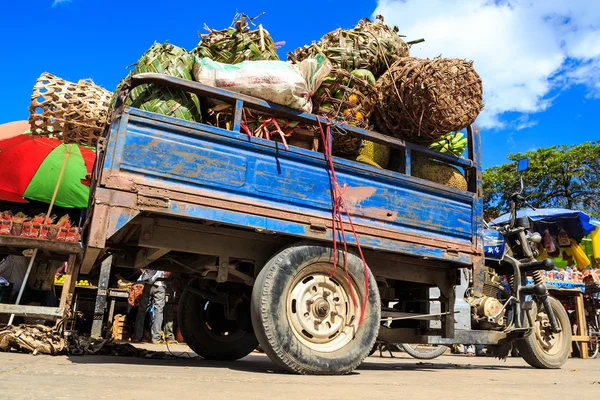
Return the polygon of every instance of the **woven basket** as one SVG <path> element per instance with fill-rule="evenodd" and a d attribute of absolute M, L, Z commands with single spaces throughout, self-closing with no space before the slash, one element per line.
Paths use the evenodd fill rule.
<path fill-rule="evenodd" d="M 300 61 L 318 54 L 323 54 L 335 67 L 351 71 L 357 69 L 368 69 L 377 77 L 383 74 L 397 59 L 409 56 L 409 46 L 398 33 L 398 27 L 392 28 L 385 24 L 382 16 L 377 16 L 377 21 L 373 22 L 366 18 L 362 20 L 351 30 L 337 29 L 325 35 L 320 42 L 300 48 L 289 54 L 289 59 L 293 61 Z"/>
<path fill-rule="evenodd" d="M 376 120 L 377 126 L 383 133 L 404 139 L 414 143 L 429 145 L 449 132 L 458 131 L 472 124 L 483 108 L 481 79 L 473 68 L 472 63 L 464 60 L 447 58 L 423 59 L 407 57 L 399 60 L 377 81 L 377 89 L 380 95 L 380 101 L 376 110 L 377 116 Z"/>
<path fill-rule="evenodd" d="M 56 137 L 67 143 L 74 143 L 91 146 L 95 146 L 98 138 L 102 133 L 107 121 L 109 103 L 111 99 L 112 93 L 94 84 L 89 80 L 81 80 L 77 83 L 66 81 L 46 72 L 37 79 L 31 98 L 30 115 L 29 121 L 33 135 Z"/>
<path fill-rule="evenodd" d="M 369 120 L 375 104 L 377 92 L 375 87 L 363 79 L 357 78 L 345 70 L 341 69 L 334 69 L 312 98 L 313 104 L 313 113 L 326 117 L 333 121 L 365 129 L 369 128 Z M 352 136 L 334 127 L 332 130 L 333 142 L 332 152 L 337 155 L 357 155 L 364 144 L 364 140 Z"/>

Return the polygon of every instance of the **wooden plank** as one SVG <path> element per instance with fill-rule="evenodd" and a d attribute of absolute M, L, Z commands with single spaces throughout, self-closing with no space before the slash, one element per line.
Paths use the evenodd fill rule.
<path fill-rule="evenodd" d="M 586 331 L 587 324 L 586 323 L 585 311 L 583 297 L 583 295 L 580 291 L 575 297 L 575 301 L 576 313 L 578 328 L 578 336 L 585 337 L 587 332 Z M 589 359 L 588 346 L 588 341 L 581 341 L 580 347 L 581 351 L 580 357 L 584 359 Z"/>
<path fill-rule="evenodd" d="M 42 240 L 33 238 L 9 236 L 0 236 L 0 247 L 8 247 L 34 249 L 36 248 L 43 251 L 47 251 L 62 254 L 82 254 L 82 247 L 77 243 L 56 242 L 54 241 Z"/>
<path fill-rule="evenodd" d="M 91 338 L 102 339 L 102 330 L 104 319 L 107 298 L 109 282 L 113 256 L 110 255 L 102 261 L 95 307 L 91 333 Z"/>
<path fill-rule="evenodd" d="M 60 307 L 52 307 L 32 306 L 26 305 L 6 304 L 0 303 L 0 314 L 13 314 L 19 316 L 48 319 L 55 319 L 62 318 L 64 311 L 64 309 Z"/>
<path fill-rule="evenodd" d="M 575 342 L 589 342 L 590 340 L 590 336 L 577 335 L 573 335 L 572 337 L 572 341 Z"/>
<path fill-rule="evenodd" d="M 66 308 L 68 303 L 70 308 L 70 306 L 72 299 L 76 282 L 78 278 L 79 270 L 81 264 L 77 262 L 76 254 L 70 254 L 67 263 L 67 269 L 60 300 L 60 308 Z"/>

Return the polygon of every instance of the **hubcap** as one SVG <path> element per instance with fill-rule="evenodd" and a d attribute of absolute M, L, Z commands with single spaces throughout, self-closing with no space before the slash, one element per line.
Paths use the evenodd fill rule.
<path fill-rule="evenodd" d="M 322 352 L 333 352 L 343 347 L 351 340 L 358 326 L 358 315 L 360 315 L 360 306 L 354 304 L 348 282 L 344 276 L 338 276 L 342 270 L 338 269 L 336 276 L 329 278 L 333 267 L 329 264 L 315 264 L 305 268 L 294 280 L 289 288 L 286 299 L 288 320 L 293 333 L 301 342 L 310 348 Z M 358 293 L 354 284 L 353 283 L 354 292 Z"/>
<path fill-rule="evenodd" d="M 547 314 L 544 312 L 539 312 L 536 317 L 535 326 L 536 324 L 535 332 L 536 338 L 539 344 L 545 353 L 552 355 L 556 354 L 561 348 L 562 340 L 564 340 L 562 332 L 558 333 L 553 333 Z"/>

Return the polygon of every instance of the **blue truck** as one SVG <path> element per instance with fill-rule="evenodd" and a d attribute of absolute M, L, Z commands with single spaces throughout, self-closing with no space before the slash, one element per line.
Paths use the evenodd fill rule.
<path fill-rule="evenodd" d="M 84 235 L 85 245 L 82 273 L 88 273 L 94 266 L 111 264 L 135 268 L 151 267 L 181 273 L 190 278 L 177 306 L 179 327 L 187 344 L 204 359 L 237 360 L 260 346 L 278 366 L 297 373 L 334 374 L 350 372 L 364 360 L 377 341 L 437 345 L 457 343 L 505 346 L 524 333 L 507 331 L 500 314 L 491 319 L 489 310 L 501 311 L 499 300 L 488 308 L 479 301 L 497 297 L 498 285 L 485 267 L 480 145 L 478 128 L 468 127 L 468 158 L 458 158 L 390 137 L 337 123 L 255 98 L 164 75 L 142 74 L 131 77 L 128 88 L 143 84 L 163 85 L 232 105 L 232 123 L 229 130 L 122 106 L 128 87 L 124 87 L 107 134 L 99 143 L 90 204 Z M 395 170 L 387 170 L 333 156 L 334 170 L 349 217 L 342 215 L 344 230 L 334 228 L 332 172 L 323 153 L 247 135 L 240 131 L 244 107 L 313 126 L 340 128 L 348 134 L 391 147 L 401 161 Z M 449 164 L 464 171 L 469 190 L 463 191 L 411 176 L 411 158 L 416 154 Z"/>

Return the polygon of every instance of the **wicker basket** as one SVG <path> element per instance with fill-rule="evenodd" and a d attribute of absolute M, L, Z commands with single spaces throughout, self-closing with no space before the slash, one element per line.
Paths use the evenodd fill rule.
<path fill-rule="evenodd" d="M 318 115 L 324 116 L 335 122 L 343 123 L 365 129 L 369 128 L 370 117 L 375 105 L 377 93 L 376 88 L 364 79 L 360 79 L 343 69 L 334 69 L 326 79 L 313 97 L 313 112 Z M 337 155 L 357 155 L 364 144 L 364 140 L 349 135 L 338 128 L 332 129 L 333 143 L 332 152 Z"/>
<path fill-rule="evenodd" d="M 91 146 L 95 146 L 98 138 L 102 133 L 107 122 L 108 110 L 112 93 L 94 84 L 89 80 L 82 80 L 77 83 L 66 81 L 46 72 L 41 75 L 36 82 L 32 92 L 29 120 L 32 134 L 37 135 L 55 137 L 61 139 L 66 143 L 74 143 Z"/>
<path fill-rule="evenodd" d="M 472 63 L 464 60 L 443 58 L 425 59 L 406 57 L 396 62 L 377 82 L 377 89 L 381 97 L 377 109 L 376 125 L 383 133 L 416 143 L 428 145 L 438 140 L 441 136 L 453 131 L 459 131 L 473 123 L 483 108 L 481 79 L 473 68 Z"/>

